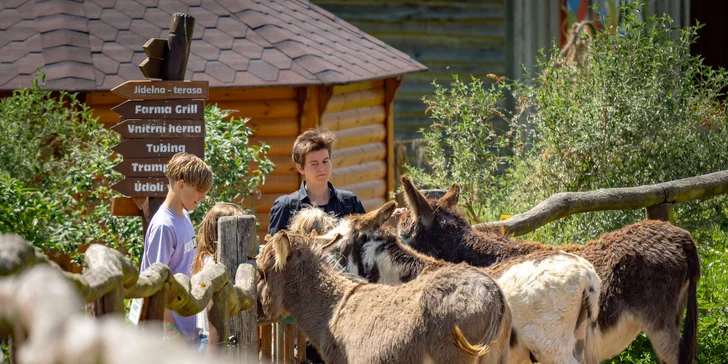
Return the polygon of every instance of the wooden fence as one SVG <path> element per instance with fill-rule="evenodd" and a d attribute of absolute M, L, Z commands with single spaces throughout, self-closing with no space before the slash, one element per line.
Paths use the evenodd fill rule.
<path fill-rule="evenodd" d="M 558 193 L 543 201 L 530 210 L 501 221 L 480 223 L 472 226 L 476 229 L 487 229 L 493 227 L 502 227 L 509 233 L 516 236 L 525 234 L 556 220 L 578 213 L 612 210 L 632 210 L 645 207 L 647 219 L 670 220 L 673 204 L 711 197 L 728 193 L 728 170 L 718 172 L 662 183 L 637 187 L 604 189 L 586 192 L 568 192 Z"/>

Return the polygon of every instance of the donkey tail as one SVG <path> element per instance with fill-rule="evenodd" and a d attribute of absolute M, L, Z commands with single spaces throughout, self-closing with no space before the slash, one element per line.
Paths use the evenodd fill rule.
<path fill-rule="evenodd" d="M 488 353 L 490 349 L 490 345 L 474 345 L 469 342 L 464 336 L 461 330 L 458 325 L 454 325 L 452 329 L 452 334 L 454 338 L 456 346 L 467 355 L 471 356 L 478 357 L 482 356 Z"/>
<path fill-rule="evenodd" d="M 679 347 L 679 363 L 692 363 L 696 360 L 698 347 L 697 340 L 698 312 L 698 308 L 696 291 L 697 283 L 700 278 L 700 263 L 696 245 L 691 236 L 689 243 L 684 244 L 684 248 L 687 256 L 688 274 L 688 291 L 686 317 L 684 323 L 684 327 Z"/>

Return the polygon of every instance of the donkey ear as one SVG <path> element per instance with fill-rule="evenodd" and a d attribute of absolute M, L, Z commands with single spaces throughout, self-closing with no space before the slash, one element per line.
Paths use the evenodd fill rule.
<path fill-rule="evenodd" d="M 448 208 L 452 208 L 458 204 L 460 187 L 458 183 L 454 182 L 451 187 L 449 191 L 438 201 L 438 206 Z"/>
<path fill-rule="evenodd" d="M 272 241 L 268 243 L 273 244 L 275 255 L 275 269 L 280 271 L 284 268 L 287 261 L 288 256 L 290 252 L 290 240 L 288 234 L 285 230 L 282 230 L 274 236 Z"/>
<path fill-rule="evenodd" d="M 432 222 L 434 211 L 430 203 L 424 195 L 422 195 L 412 182 L 408 176 L 402 176 L 402 181 L 404 189 L 406 201 L 412 210 L 412 212 L 417 219 L 427 226 Z"/>

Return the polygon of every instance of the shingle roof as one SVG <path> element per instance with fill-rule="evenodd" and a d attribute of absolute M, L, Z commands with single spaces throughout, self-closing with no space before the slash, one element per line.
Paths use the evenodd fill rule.
<path fill-rule="evenodd" d="M 137 66 L 145 57 L 142 45 L 151 37 L 167 38 L 171 14 L 184 11 L 195 17 L 196 23 L 185 79 L 209 80 L 212 87 L 330 85 L 377 79 L 426 70 L 422 64 L 306 0 L 76 0 L 3 0 L 0 5 L 0 91 L 29 86 L 38 67 L 46 71 L 46 88 L 81 91 L 108 90 L 127 80 L 144 79 Z"/>

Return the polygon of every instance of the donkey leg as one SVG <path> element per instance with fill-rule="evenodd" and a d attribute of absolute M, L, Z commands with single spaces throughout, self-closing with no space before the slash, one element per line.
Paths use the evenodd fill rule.
<path fill-rule="evenodd" d="M 646 330 L 646 333 L 652 344 L 654 350 L 659 359 L 661 364 L 678 364 L 680 341 L 680 332 L 678 328 L 671 325 L 666 325 L 665 327 L 655 330 Z"/>

